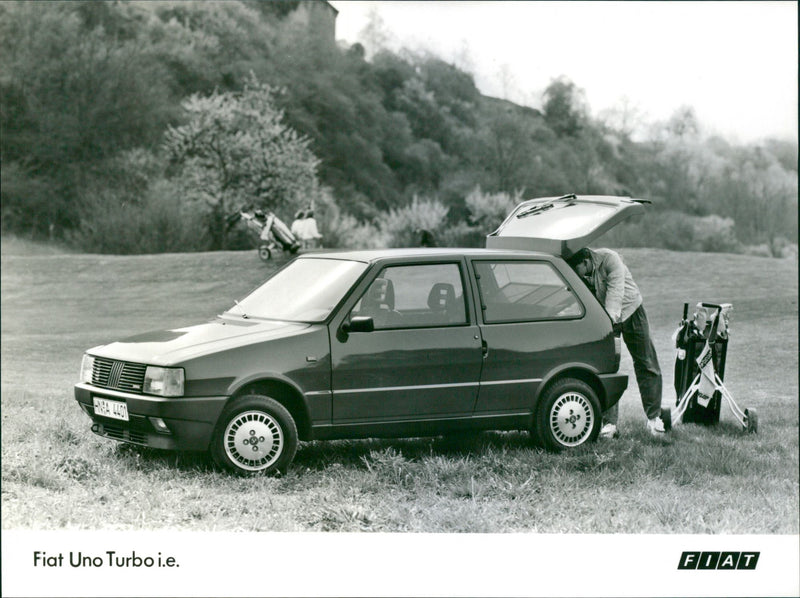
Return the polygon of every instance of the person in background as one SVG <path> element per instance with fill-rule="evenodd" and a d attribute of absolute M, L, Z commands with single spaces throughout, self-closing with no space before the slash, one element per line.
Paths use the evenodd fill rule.
<path fill-rule="evenodd" d="M 313 210 L 310 209 L 305 212 L 305 218 L 302 222 L 301 233 L 300 237 L 304 249 L 312 249 L 320 247 L 320 240 L 322 237 L 318 230 L 317 223 L 315 219 Z"/>
<path fill-rule="evenodd" d="M 615 331 L 620 332 L 632 358 L 643 407 L 648 418 L 647 429 L 654 436 L 664 435 L 665 429 L 661 417 L 662 377 L 654 345 L 650 335 L 649 325 L 641 294 L 629 270 L 617 252 L 609 249 L 593 249 L 583 248 L 567 259 L 568 263 L 584 281 L 605 308 L 612 320 Z M 599 435 L 604 438 L 617 437 L 618 405 L 614 405 L 603 414 L 604 424 Z"/>
<path fill-rule="evenodd" d="M 301 240 L 301 233 L 303 225 L 303 221 L 305 217 L 305 212 L 301 210 L 295 214 L 295 218 L 290 227 L 291 233 L 299 240 Z"/>
<path fill-rule="evenodd" d="M 424 229 L 416 229 L 415 232 L 417 235 L 419 240 L 418 242 L 419 246 L 424 247 L 437 247 L 436 243 L 435 238 L 432 232 L 428 230 Z"/>

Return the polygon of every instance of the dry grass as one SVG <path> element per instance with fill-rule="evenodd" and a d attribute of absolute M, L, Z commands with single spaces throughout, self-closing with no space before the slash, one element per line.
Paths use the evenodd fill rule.
<path fill-rule="evenodd" d="M 466 437 L 302 443 L 292 469 L 283 477 L 232 478 L 214 469 L 203 455 L 140 449 L 97 438 L 71 396 L 82 352 L 88 347 L 149 329 L 183 325 L 211 318 L 265 278 L 277 264 L 261 265 L 253 251 L 128 257 L 52 253 L 4 243 L 2 259 L 2 525 L 3 529 L 154 529 L 316 531 L 706 533 L 798 533 L 798 393 L 797 262 L 721 254 L 691 254 L 643 249 L 622 251 L 644 293 L 665 377 L 665 403 L 672 402 L 672 335 L 684 301 L 730 301 L 735 307 L 725 382 L 741 406 L 759 409 L 760 434 L 745 436 L 726 411 L 719 427 L 680 426 L 663 442 L 646 435 L 635 383 L 621 404 L 621 438 L 556 456 L 533 448 L 524 433 L 487 433 Z M 621 367 L 632 374 L 628 357 Z"/>

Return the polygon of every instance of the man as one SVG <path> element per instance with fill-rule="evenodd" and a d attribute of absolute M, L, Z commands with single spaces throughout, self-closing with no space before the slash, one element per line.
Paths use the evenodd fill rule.
<path fill-rule="evenodd" d="M 654 345 L 650 336 L 649 325 L 640 292 L 629 271 L 618 254 L 610 249 L 593 249 L 583 248 L 568 259 L 568 263 L 586 283 L 608 312 L 616 331 L 620 331 L 632 358 L 643 407 L 648 418 L 647 430 L 655 436 L 663 435 L 665 431 L 661 418 L 662 378 Z M 604 424 L 599 435 L 604 438 L 613 438 L 617 436 L 618 406 L 614 405 L 603 414 Z"/>

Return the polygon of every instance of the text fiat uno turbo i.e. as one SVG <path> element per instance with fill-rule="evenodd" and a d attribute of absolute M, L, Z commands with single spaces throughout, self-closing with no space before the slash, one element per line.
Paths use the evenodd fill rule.
<path fill-rule="evenodd" d="M 597 438 L 602 411 L 617 402 L 627 385 L 627 376 L 618 373 L 620 345 L 606 311 L 563 259 L 623 219 L 644 209 L 638 199 L 572 195 L 522 202 L 487 240 L 487 249 L 405 249 L 311 253 L 296 258 L 227 311 L 205 324 L 145 334 L 90 349 L 84 356 L 75 398 L 92 421 L 94 433 L 120 441 L 164 449 L 209 451 L 217 465 L 240 474 L 285 469 L 293 459 L 299 440 L 437 435 L 461 430 L 526 429 L 544 446 L 556 450 L 579 446 Z"/>

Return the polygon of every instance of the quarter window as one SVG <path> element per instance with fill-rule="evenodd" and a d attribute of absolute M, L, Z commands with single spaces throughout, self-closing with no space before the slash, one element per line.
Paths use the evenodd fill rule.
<path fill-rule="evenodd" d="M 351 311 L 351 316 L 369 316 L 373 318 L 376 329 L 434 327 L 463 325 L 467 323 L 466 306 L 459 264 L 431 264 L 404 266 L 391 266 L 383 269 Z"/>
<path fill-rule="evenodd" d="M 504 262 L 479 261 L 474 263 L 481 295 L 482 307 L 485 323 L 543 320 L 578 317 L 582 315 L 582 306 L 573 292 L 551 264 L 547 262 L 508 261 Z"/>

